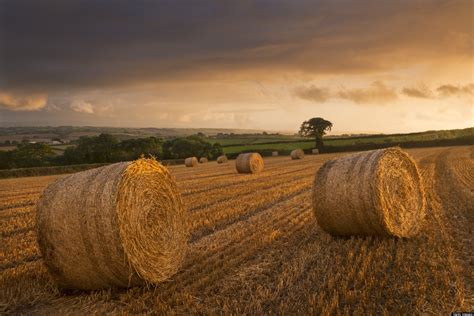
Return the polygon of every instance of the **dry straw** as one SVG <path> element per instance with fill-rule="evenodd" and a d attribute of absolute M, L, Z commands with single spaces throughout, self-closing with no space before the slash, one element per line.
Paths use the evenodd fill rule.
<path fill-rule="evenodd" d="M 299 149 L 296 149 L 292 151 L 290 155 L 292 160 L 301 159 L 305 158 L 304 157 L 304 153 L 303 150 Z"/>
<path fill-rule="evenodd" d="M 351 235 L 371 235 L 409 237 L 416 235 L 420 231 L 425 213 L 425 197 L 420 174 L 415 162 L 409 155 L 398 148 L 391 148 L 357 153 L 326 162 L 319 170 L 316 175 L 313 190 L 313 209 L 319 225 L 326 231 L 334 235 L 346 236 Z"/>
<path fill-rule="evenodd" d="M 140 159 L 133 162 L 125 162 L 77 173 L 61 179 L 48 186 L 37 205 L 37 229 L 39 246 L 45 263 L 58 285 L 64 288 L 89 290 L 113 287 L 124 287 L 161 282 L 177 272 L 185 255 L 188 233 L 187 215 L 175 182 L 166 168 L 153 159 Z"/>
<path fill-rule="evenodd" d="M 238 173 L 256 173 L 261 172 L 264 168 L 264 162 L 260 154 L 256 153 L 241 153 L 237 158 L 235 164 Z"/>
<path fill-rule="evenodd" d="M 219 164 L 228 162 L 228 160 L 227 156 L 223 155 L 219 156 L 217 159 L 217 163 Z"/>
<path fill-rule="evenodd" d="M 273 151 L 272 154 L 272 156 L 278 156 L 279 155 L 278 151 Z"/>
<path fill-rule="evenodd" d="M 198 161 L 196 157 L 190 157 L 185 159 L 185 166 L 188 167 L 194 167 L 198 165 Z"/>
<path fill-rule="evenodd" d="M 209 160 L 205 157 L 201 157 L 199 160 L 200 163 L 207 163 L 208 161 Z"/>
<path fill-rule="evenodd" d="M 312 149 L 312 154 L 319 154 L 319 149 Z"/>

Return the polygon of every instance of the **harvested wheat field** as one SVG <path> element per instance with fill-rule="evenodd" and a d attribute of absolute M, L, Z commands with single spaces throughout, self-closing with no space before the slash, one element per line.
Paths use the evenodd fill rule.
<path fill-rule="evenodd" d="M 180 166 L 171 167 L 189 214 L 191 227 L 189 248 L 179 272 L 159 285 L 87 292 L 59 290 L 48 273 L 38 249 L 34 227 L 36 203 L 45 186 L 64 175 L 0 180 L 0 313 L 59 314 L 71 312 L 83 314 L 98 313 L 217 314 L 263 314 L 408 314 L 412 313 L 443 314 L 458 310 L 473 310 L 473 259 L 474 196 L 474 146 L 414 149 L 407 151 L 418 163 L 426 195 L 426 214 L 423 228 L 417 236 L 409 239 L 370 237 L 333 237 L 317 226 L 312 207 L 312 186 L 315 174 L 325 161 L 345 154 L 310 155 L 301 160 L 290 160 L 286 157 L 265 158 L 265 170 L 256 174 L 237 174 L 233 160 L 226 164 L 208 163 L 195 168 Z"/>

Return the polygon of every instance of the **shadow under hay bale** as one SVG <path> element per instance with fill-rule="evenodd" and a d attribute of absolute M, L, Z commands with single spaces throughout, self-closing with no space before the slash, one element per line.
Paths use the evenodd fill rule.
<path fill-rule="evenodd" d="M 190 157 L 185 159 L 185 166 L 188 167 L 194 167 L 198 165 L 198 161 L 196 157 Z"/>
<path fill-rule="evenodd" d="M 313 209 L 319 225 L 330 234 L 342 236 L 359 235 L 371 235 L 409 237 L 414 236 L 420 231 L 425 214 L 425 196 L 420 174 L 414 160 L 409 155 L 398 148 L 391 148 L 379 150 L 357 153 L 326 162 L 317 172 L 313 188 Z"/>
<path fill-rule="evenodd" d="M 257 173 L 261 172 L 264 168 L 264 162 L 260 154 L 256 153 L 241 153 L 237 158 L 235 163 L 236 169 L 239 173 Z"/>
<path fill-rule="evenodd" d="M 217 158 L 217 163 L 219 164 L 223 163 L 227 163 L 228 161 L 228 159 L 226 155 L 222 155 Z"/>
<path fill-rule="evenodd" d="M 186 249 L 188 234 L 187 215 L 175 182 L 167 169 L 153 159 L 140 159 L 133 162 L 123 162 L 74 174 L 59 180 L 47 187 L 38 203 L 37 210 L 37 225 L 38 243 L 46 266 L 60 287 L 71 289 L 91 290 L 114 287 L 124 287 L 161 282 L 176 273 L 182 263 Z"/>
<path fill-rule="evenodd" d="M 302 159 L 304 158 L 304 154 L 303 150 L 299 149 L 296 149 L 292 151 L 290 155 L 292 160 Z"/>

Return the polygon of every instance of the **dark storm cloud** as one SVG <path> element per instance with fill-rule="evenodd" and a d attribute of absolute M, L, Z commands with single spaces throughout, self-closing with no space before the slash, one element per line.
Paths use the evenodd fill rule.
<path fill-rule="evenodd" d="M 446 97 L 455 96 L 474 96 L 474 84 L 460 85 L 446 84 L 438 87 L 437 90 L 440 96 Z"/>
<path fill-rule="evenodd" d="M 147 82 L 210 78 L 232 74 L 251 74 L 259 71 L 270 77 L 277 71 L 294 71 L 312 74 L 331 73 L 363 73 L 397 67 L 437 58 L 469 58 L 472 49 L 471 0 L 395 1 L 325 1 L 132 1 L 116 0 L 112 1 L 0 0 L 0 89 L 17 93 L 40 93 L 45 91 L 140 84 Z"/>
<path fill-rule="evenodd" d="M 347 100 L 359 104 L 383 104 L 392 102 L 398 100 L 398 95 L 395 89 L 386 85 L 384 82 L 376 81 L 366 87 L 354 89 L 340 89 L 333 91 L 328 88 L 322 87 L 317 87 L 313 85 L 308 87 L 298 87 L 293 91 L 293 95 L 305 100 L 319 103 L 323 103 L 331 99 L 338 99 Z"/>
<path fill-rule="evenodd" d="M 430 89 L 425 86 L 420 86 L 422 87 L 407 87 L 403 88 L 402 93 L 407 96 L 411 97 L 429 99 L 434 98 L 434 94 L 433 93 Z"/>

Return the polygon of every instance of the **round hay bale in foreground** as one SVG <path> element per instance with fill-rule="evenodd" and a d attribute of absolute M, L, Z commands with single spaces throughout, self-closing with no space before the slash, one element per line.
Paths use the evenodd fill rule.
<path fill-rule="evenodd" d="M 312 154 L 319 154 L 319 149 L 312 149 Z"/>
<path fill-rule="evenodd" d="M 304 157 L 304 153 L 303 150 L 299 149 L 296 149 L 292 151 L 290 155 L 292 160 L 301 159 L 305 158 Z"/>
<path fill-rule="evenodd" d="M 264 162 L 260 154 L 256 153 L 241 153 L 237 158 L 235 164 L 238 173 L 256 173 L 261 172 L 264 168 Z"/>
<path fill-rule="evenodd" d="M 415 235 L 420 231 L 425 213 L 425 196 L 420 174 L 416 164 L 410 156 L 398 148 L 391 148 L 357 153 L 326 162 L 317 172 L 313 188 L 313 210 L 319 225 L 330 234 L 343 236 L 356 235 L 369 235 L 410 237 Z"/>
<path fill-rule="evenodd" d="M 228 162 L 228 159 L 226 155 L 222 155 L 217 158 L 217 163 L 219 164 Z"/>
<path fill-rule="evenodd" d="M 209 160 L 205 157 L 201 157 L 199 160 L 200 163 L 207 163 L 208 161 Z"/>
<path fill-rule="evenodd" d="M 37 205 L 37 231 L 39 248 L 47 268 L 60 287 L 72 289 L 90 290 L 114 287 L 127 287 L 163 281 L 177 272 L 185 255 L 188 233 L 187 215 L 175 182 L 166 168 L 153 159 L 140 159 L 133 162 L 123 162 L 74 174 L 58 180 L 46 188 Z"/>
<path fill-rule="evenodd" d="M 188 167 L 194 167 L 198 165 L 198 161 L 196 157 L 190 157 L 185 159 L 185 166 Z"/>
<path fill-rule="evenodd" d="M 272 154 L 272 156 L 278 156 L 279 155 L 278 151 L 273 151 Z"/>

